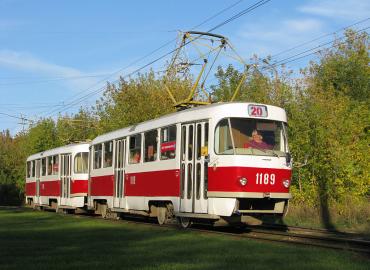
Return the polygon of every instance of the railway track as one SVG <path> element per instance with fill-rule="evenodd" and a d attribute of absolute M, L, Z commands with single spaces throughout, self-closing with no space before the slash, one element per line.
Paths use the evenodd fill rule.
<path fill-rule="evenodd" d="M 359 234 L 329 231 L 322 229 L 317 229 L 289 226 L 271 225 L 246 226 L 242 228 L 237 228 L 224 226 L 218 227 L 213 227 L 208 225 L 196 224 L 185 230 L 210 234 L 228 235 L 240 238 L 254 239 L 271 242 L 284 243 L 310 246 L 340 250 L 344 250 L 364 254 L 370 258 L 370 240 Z M 139 224 L 147 226 L 151 226 L 169 228 L 179 228 L 175 220 L 173 220 L 168 224 L 160 226 L 156 223 L 154 218 L 144 218 L 131 216 L 117 219 L 106 219 L 107 221 L 114 222 L 120 222 L 130 224 Z M 101 216 L 80 214 L 70 215 L 79 218 L 89 218 L 93 219 L 97 218 L 102 219 Z"/>
<path fill-rule="evenodd" d="M 370 257 L 370 241 L 358 235 L 354 238 L 342 233 L 327 232 L 320 230 L 291 227 L 288 226 L 281 230 L 267 226 L 259 226 L 247 227 L 238 234 L 242 237 L 250 238 L 268 241 L 278 242 L 312 246 L 326 248 L 341 250 L 345 250 L 365 254 Z"/>
<path fill-rule="evenodd" d="M 253 226 L 248 226 L 241 228 L 237 228 L 225 226 L 217 227 L 213 227 L 209 225 L 195 224 L 186 230 L 210 234 L 227 235 L 242 238 L 246 238 L 272 242 L 276 242 L 300 245 L 313 246 L 323 248 L 327 248 L 339 250 L 344 250 L 364 254 L 370 258 L 370 240 L 358 234 L 355 234 L 329 231 L 321 229 L 316 229 L 288 226 L 265 225 Z M 180 229 L 176 221 L 172 221 L 168 224 L 159 226 L 156 222 L 155 218 L 144 219 L 140 217 L 126 217 L 123 219 L 115 219 L 110 221 L 122 222 L 130 224 L 138 224 L 150 226 Z M 101 218 L 98 216 L 90 216 L 82 215 L 82 217 Z"/>

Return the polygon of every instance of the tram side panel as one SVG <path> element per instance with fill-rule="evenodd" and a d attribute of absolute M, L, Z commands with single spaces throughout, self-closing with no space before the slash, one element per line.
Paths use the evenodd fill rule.
<path fill-rule="evenodd" d="M 97 208 L 97 203 L 106 204 L 110 208 L 114 207 L 113 206 L 114 180 L 113 161 L 113 143 L 109 142 L 96 144 L 91 146 L 89 158 L 90 174 L 88 186 L 88 204 L 89 208 Z M 109 160 L 107 154 L 103 154 L 107 147 L 108 144 L 109 156 Z"/>
<path fill-rule="evenodd" d="M 69 200 L 67 200 L 68 206 L 75 208 L 83 208 L 87 200 L 88 188 L 88 164 L 89 160 L 88 145 L 86 144 L 80 144 L 82 145 L 77 145 L 72 148 L 72 153 L 71 176 L 69 188 Z"/>
<path fill-rule="evenodd" d="M 109 208 L 120 208 L 128 210 L 149 210 L 149 205 L 153 202 L 171 202 L 174 206 L 176 211 L 179 207 L 180 181 L 179 159 L 178 159 L 180 143 L 176 138 L 180 132 L 174 124 L 173 126 L 146 132 L 142 132 L 125 137 L 113 138 L 110 140 L 92 145 L 91 149 L 90 160 L 91 172 L 89 186 L 89 208 L 97 208 L 96 203 L 106 203 Z M 117 154 L 118 141 L 124 141 L 126 151 L 122 155 L 125 157 L 119 162 Z M 162 142 L 157 144 L 147 145 L 151 137 L 156 142 L 160 132 L 165 132 L 162 130 L 166 130 L 167 134 Z M 122 167 L 124 172 L 121 180 L 116 174 L 121 173 Z M 122 186 L 117 182 L 123 180 Z M 110 149 L 111 143 L 114 147 Z"/>
<path fill-rule="evenodd" d="M 34 161 L 30 161 L 32 160 L 28 161 L 27 160 L 26 169 L 26 173 L 25 190 L 26 200 L 26 204 L 31 205 L 33 205 L 36 201 L 36 185 Z"/>

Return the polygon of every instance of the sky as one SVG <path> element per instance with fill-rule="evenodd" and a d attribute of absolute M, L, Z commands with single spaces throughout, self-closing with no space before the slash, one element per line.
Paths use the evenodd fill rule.
<path fill-rule="evenodd" d="M 34 121 L 42 117 L 56 117 L 59 112 L 63 114 L 77 112 L 80 106 L 91 107 L 102 93 L 101 88 L 109 81 L 114 81 L 121 76 L 125 76 L 174 49 L 176 45 L 175 39 L 179 31 L 197 30 L 205 32 L 257 2 L 257 0 L 202 0 L 172 1 L 168 0 L 146 1 L 142 0 L 130 1 L 108 0 L 104 1 L 70 0 L 58 1 L 36 0 L 0 0 L 0 130 L 9 129 L 13 135 L 22 130 L 21 120 L 15 117 L 23 117 Z M 273 56 L 270 63 L 286 59 L 342 36 L 344 31 L 337 31 L 352 24 L 352 29 L 369 31 L 370 21 L 370 0 L 315 0 L 287 1 L 272 0 L 252 11 L 218 28 L 213 32 L 226 36 L 243 59 L 248 62 L 255 53 L 262 58 Z M 309 60 L 315 59 L 315 54 L 302 59 L 288 63 L 286 67 L 295 70 L 306 66 Z M 155 71 L 163 70 L 170 56 L 142 70 L 144 72 L 151 68 Z M 284 51 L 324 35 L 324 37 L 289 51 Z M 70 105 L 75 99 L 86 95 L 90 96 Z M 193 28 L 202 23 L 201 27 Z M 155 53 L 149 54 L 160 47 Z"/>

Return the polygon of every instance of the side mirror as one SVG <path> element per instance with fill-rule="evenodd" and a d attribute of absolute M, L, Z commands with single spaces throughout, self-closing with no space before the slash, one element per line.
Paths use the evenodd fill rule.
<path fill-rule="evenodd" d="M 286 164 L 289 165 L 291 164 L 292 156 L 291 158 L 291 153 L 288 152 L 286 155 Z"/>

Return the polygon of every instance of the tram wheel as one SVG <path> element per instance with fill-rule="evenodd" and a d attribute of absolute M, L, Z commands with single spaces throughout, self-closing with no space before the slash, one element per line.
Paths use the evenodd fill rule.
<path fill-rule="evenodd" d="M 167 207 L 164 205 L 157 207 L 157 218 L 159 225 L 162 225 L 166 223 L 168 216 L 168 214 Z"/>
<path fill-rule="evenodd" d="M 189 228 L 190 226 L 191 228 L 192 223 L 191 219 L 188 217 L 178 217 L 177 220 L 180 228 L 185 229 Z"/>

